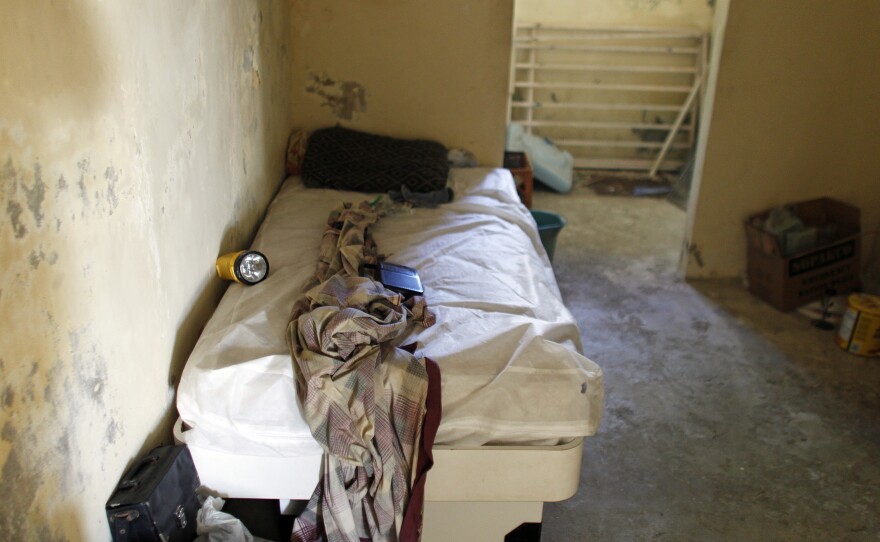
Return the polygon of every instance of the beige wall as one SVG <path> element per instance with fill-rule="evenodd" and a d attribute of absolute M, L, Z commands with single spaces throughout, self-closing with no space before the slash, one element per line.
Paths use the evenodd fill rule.
<path fill-rule="evenodd" d="M 533 24 L 538 23 L 548 26 L 587 27 L 595 28 L 640 27 L 673 27 L 694 28 L 706 31 L 711 30 L 712 20 L 712 7 L 707 0 L 515 0 L 516 12 L 515 19 L 517 24 Z"/>
<path fill-rule="evenodd" d="M 290 124 L 288 10 L 284 2 L 255 1 L 133 2 L 6 0 L 0 18 L 0 314 L 1 429 L 0 438 L 0 538 L 7 540 L 100 540 L 110 538 L 102 507 L 123 470 L 143 448 L 169 438 L 175 385 L 185 359 L 224 286 L 213 276 L 213 260 L 221 250 L 240 247 L 249 240 L 259 217 L 283 175 L 283 149 Z"/>
<path fill-rule="evenodd" d="M 745 269 L 745 245 L 742 222 L 749 214 L 790 201 L 828 195 L 862 207 L 862 230 L 877 229 L 880 224 L 880 95 L 880 73 L 877 69 L 880 47 L 877 23 L 880 19 L 880 4 L 872 0 L 835 3 L 818 0 L 782 0 L 770 2 L 731 2 L 719 68 L 713 115 L 707 137 L 702 177 L 691 200 L 694 213 L 688 234 L 690 253 L 685 270 L 690 277 L 737 276 Z"/>
<path fill-rule="evenodd" d="M 502 160 L 506 111 L 508 70 L 512 20 L 512 1 L 452 0 L 445 1 L 415 0 L 360 2 L 350 0 L 294 1 L 292 20 L 293 37 L 292 65 L 294 118 L 298 127 L 313 129 L 336 124 L 391 136 L 434 139 L 448 146 L 469 148 L 483 164 L 498 165 Z"/>

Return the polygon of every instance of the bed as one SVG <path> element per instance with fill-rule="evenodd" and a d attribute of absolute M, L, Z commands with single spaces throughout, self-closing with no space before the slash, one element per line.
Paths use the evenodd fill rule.
<path fill-rule="evenodd" d="M 414 331 L 401 344 L 416 342 L 421 353 L 435 360 L 441 368 L 443 416 L 434 446 L 435 464 L 427 482 L 423 540 L 498 540 L 522 523 L 540 523 L 543 502 L 565 500 L 577 491 L 583 438 L 596 432 L 602 413 L 603 390 L 601 369 L 583 355 L 578 328 L 562 302 L 553 271 L 528 210 L 519 201 L 510 173 L 504 169 L 452 168 L 449 183 L 456 196 L 451 203 L 432 209 L 399 209 L 382 219 L 372 230 L 380 250 L 390 261 L 418 269 L 438 324 Z M 327 214 L 339 201 L 373 201 L 376 195 L 304 187 L 297 177 L 287 179 L 269 208 L 251 249 L 266 253 L 272 269 L 267 280 L 253 287 L 231 284 L 188 359 L 178 390 L 179 418 L 174 436 L 189 446 L 203 484 L 223 497 L 308 500 L 318 479 L 322 450 L 314 440 L 298 408 L 291 360 L 285 336 L 291 308 L 308 276 L 313 272 Z"/>

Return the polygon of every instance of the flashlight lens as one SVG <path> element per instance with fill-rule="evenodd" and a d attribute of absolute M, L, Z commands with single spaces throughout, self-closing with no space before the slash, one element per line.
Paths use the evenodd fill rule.
<path fill-rule="evenodd" d="M 240 261 L 238 270 L 242 279 L 250 283 L 256 283 L 262 281 L 266 274 L 268 269 L 267 262 L 261 253 L 251 252 L 244 255 Z"/>

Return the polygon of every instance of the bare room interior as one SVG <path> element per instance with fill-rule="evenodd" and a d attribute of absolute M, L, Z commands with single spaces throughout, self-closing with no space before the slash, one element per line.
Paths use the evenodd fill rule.
<path fill-rule="evenodd" d="M 319 445 L 307 437 L 308 457 L 295 464 L 264 446 L 225 437 L 287 421 L 278 413 L 306 411 L 287 323 L 302 278 L 312 270 L 334 191 L 300 186 L 291 176 L 292 135 L 334 127 L 405 140 L 439 142 L 444 149 L 466 149 L 474 167 L 449 167 L 449 201 L 428 209 L 388 207 L 375 229 L 378 248 L 421 268 L 425 299 L 439 317 L 424 325 L 435 346 L 419 344 L 406 357 L 436 356 L 442 379 L 443 414 L 427 477 L 421 540 L 876 540 L 880 536 L 880 364 L 839 341 L 841 320 L 855 308 L 845 292 L 825 291 L 795 305 L 759 297 L 750 252 L 750 217 L 786 204 L 830 197 L 859 225 L 848 254 L 862 293 L 880 295 L 880 6 L 872 0 L 746 2 L 742 0 L 5 2 L 0 6 L 0 538 L 5 540 L 113 540 L 106 505 L 125 474 L 156 446 L 187 443 L 202 481 L 256 537 L 289 541 L 323 468 Z M 574 164 L 562 190 L 536 169 L 530 205 L 564 220 L 551 251 L 504 164 L 514 126 Z M 238 383 L 249 375 L 219 356 L 211 374 L 218 387 L 197 389 L 197 369 L 225 342 L 224 356 L 257 347 L 265 332 L 250 326 L 281 310 L 254 306 L 284 298 L 282 327 L 267 341 L 282 348 L 253 362 L 266 364 L 244 397 Z M 270 252 L 267 283 L 249 286 L 219 279 L 218 255 L 284 245 L 284 255 Z M 501 372 L 480 382 L 481 333 L 499 338 L 493 350 Z M 310 220 L 310 242 L 269 227 L 284 210 L 292 219 Z M 510 409 L 494 427 L 473 415 L 473 396 Z M 253 408 L 209 430 L 198 409 Z M 836 293 L 848 306 L 833 315 L 810 310 Z M 259 289 L 295 276 L 289 294 Z M 571 374 L 572 397 L 554 389 L 559 375 Z M 461 305 L 450 292 L 472 292 L 483 304 Z M 533 405 L 519 399 L 532 387 L 545 390 Z M 650 193 L 611 193 L 632 181 Z M 467 312 L 463 329 L 442 320 Z M 287 411 L 261 403 L 288 397 Z"/>

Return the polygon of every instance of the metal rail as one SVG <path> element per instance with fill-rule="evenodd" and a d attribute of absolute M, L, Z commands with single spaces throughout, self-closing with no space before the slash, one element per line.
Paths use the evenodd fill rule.
<path fill-rule="evenodd" d="M 653 172 L 679 167 L 693 149 L 703 88 L 699 83 L 707 70 L 708 42 L 705 33 L 691 29 L 605 28 L 585 29 L 531 25 L 517 28 L 514 40 L 510 90 L 509 117 L 524 126 L 527 132 L 547 137 L 565 129 L 569 137 L 553 139 L 557 145 L 572 152 L 577 167 L 604 169 L 623 169 Z"/>

